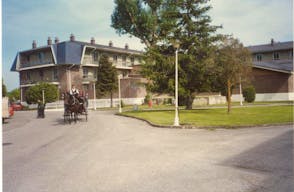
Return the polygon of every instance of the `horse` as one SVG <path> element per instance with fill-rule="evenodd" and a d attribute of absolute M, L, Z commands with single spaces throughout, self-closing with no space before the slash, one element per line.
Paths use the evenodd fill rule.
<path fill-rule="evenodd" d="M 76 122 L 78 118 L 78 114 L 80 110 L 80 104 L 78 100 L 72 95 L 67 92 L 65 93 L 64 94 L 64 121 L 66 121 L 66 118 L 70 118 L 68 120 L 71 124 L 71 119 L 72 119 Z"/>

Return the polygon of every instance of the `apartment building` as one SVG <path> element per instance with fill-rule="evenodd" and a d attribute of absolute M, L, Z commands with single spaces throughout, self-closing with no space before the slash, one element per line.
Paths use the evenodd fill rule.
<path fill-rule="evenodd" d="M 253 76 L 252 83 L 256 90 L 256 101 L 271 101 L 290 100 L 294 100 L 293 75 L 293 41 L 285 42 L 275 42 L 272 38 L 269 44 L 258 45 L 246 47 L 252 52 L 253 65 L 252 76 Z"/>
<path fill-rule="evenodd" d="M 122 97 L 135 98 L 140 97 L 144 98 L 146 91 L 140 84 L 142 79 L 137 72 L 140 65 L 142 52 L 140 51 L 130 49 L 127 43 L 124 48 L 114 47 L 113 43 L 110 41 L 108 46 L 104 45 L 96 44 L 94 38 L 91 38 L 90 42 L 86 42 L 76 41 L 75 37 L 72 33 L 69 41 L 59 42 L 59 38 L 55 38 L 54 44 L 49 36 L 47 41 L 47 45 L 38 47 L 36 41 L 33 41 L 31 49 L 18 52 L 12 65 L 11 71 L 19 72 L 19 76 L 21 96 L 21 101 L 25 101 L 25 93 L 28 88 L 40 82 L 47 82 L 56 85 L 60 94 L 69 90 L 73 83 L 74 85 L 91 99 L 94 97 L 94 85 L 97 79 L 97 69 L 99 65 L 99 59 L 102 54 L 107 54 L 110 60 L 117 69 L 119 74 L 121 74 L 123 78 L 121 81 L 122 93 Z"/>

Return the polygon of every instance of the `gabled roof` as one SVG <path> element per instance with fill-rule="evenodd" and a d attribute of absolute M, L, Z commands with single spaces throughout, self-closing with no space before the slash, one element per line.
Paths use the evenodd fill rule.
<path fill-rule="evenodd" d="M 285 73 L 293 73 L 293 61 L 289 60 L 284 60 L 286 61 L 280 61 L 264 62 L 260 61 L 258 62 L 253 62 L 253 67 L 258 68 L 274 71 Z"/>
<path fill-rule="evenodd" d="M 272 44 L 266 44 L 260 45 L 250 46 L 246 47 L 253 53 L 258 53 L 271 52 L 283 50 L 288 50 L 293 49 L 293 41 L 290 41 L 286 42 L 275 42 Z"/>

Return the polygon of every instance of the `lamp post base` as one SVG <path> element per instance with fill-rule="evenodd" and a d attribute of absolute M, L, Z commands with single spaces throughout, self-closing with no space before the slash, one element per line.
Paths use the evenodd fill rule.
<path fill-rule="evenodd" d="M 175 117 L 174 122 L 174 126 L 179 126 L 179 118 L 177 117 Z"/>

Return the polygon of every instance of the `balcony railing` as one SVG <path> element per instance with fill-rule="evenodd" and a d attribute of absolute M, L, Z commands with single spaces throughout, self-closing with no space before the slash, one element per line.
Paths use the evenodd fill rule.
<path fill-rule="evenodd" d="M 22 68 L 35 66 L 39 65 L 52 64 L 53 64 L 53 61 L 51 60 L 48 60 L 44 61 L 34 61 L 26 63 L 22 63 L 21 66 Z"/>
<path fill-rule="evenodd" d="M 97 64 L 98 66 L 99 61 L 97 60 L 98 61 L 94 61 L 92 56 L 84 56 L 83 61 L 82 65 L 83 64 Z"/>

